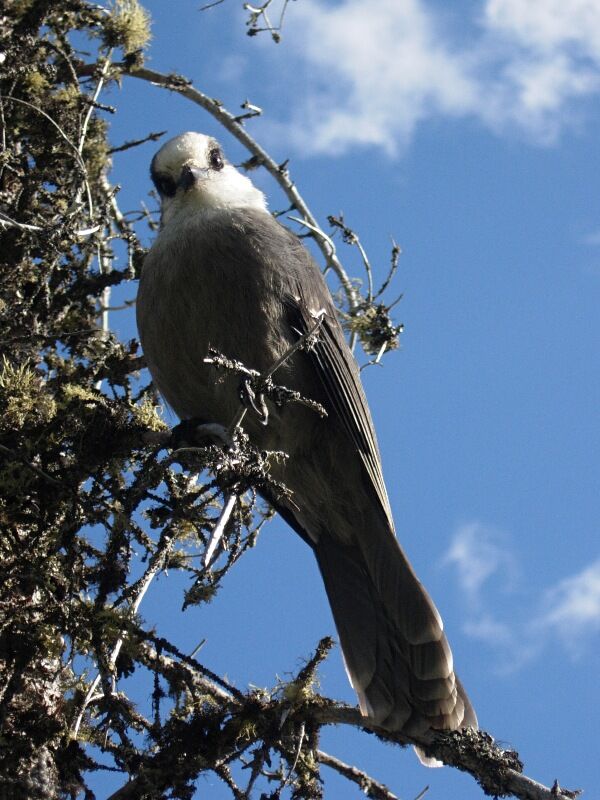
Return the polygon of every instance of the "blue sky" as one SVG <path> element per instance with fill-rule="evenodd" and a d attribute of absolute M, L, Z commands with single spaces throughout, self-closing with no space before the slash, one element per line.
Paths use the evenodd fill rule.
<path fill-rule="evenodd" d="M 403 249 L 394 291 L 405 295 L 395 312 L 405 326 L 401 348 L 363 373 L 377 429 L 398 535 L 443 614 L 459 672 L 486 730 L 521 753 L 528 774 L 544 783 L 584 788 L 591 799 L 600 787 L 600 754 L 594 740 L 600 693 L 600 541 L 598 311 L 600 304 L 600 7 L 595 0 L 464 0 L 454 3 L 384 0 L 380 2 L 297 0 L 288 6 L 282 43 L 245 35 L 243 4 L 229 0 L 203 13 L 196 2 L 144 2 L 154 20 L 149 66 L 182 73 L 234 111 L 247 97 L 265 112 L 247 128 L 280 161 L 290 156 L 293 178 L 321 223 L 341 210 L 360 235 L 380 281 L 387 271 L 391 235 Z M 156 581 L 141 612 L 188 652 L 204 637 L 203 661 L 239 686 L 268 685 L 294 671 L 333 625 L 311 551 L 278 520 L 229 576 L 218 598 L 208 607 L 180 612 L 182 585 L 174 575 Z M 425 771 L 409 751 L 397 751 L 351 731 L 325 732 L 322 748 L 371 772 L 405 799 L 430 784 L 429 798 L 478 798 L 483 795 L 472 779 L 448 769 Z M 130 79 L 104 97 L 120 109 L 110 121 L 113 145 L 165 128 L 170 136 L 192 129 L 217 135 L 234 163 L 245 156 L 240 148 L 207 114 L 182 98 Z M 122 184 L 121 207 L 132 208 L 149 199 L 148 167 L 154 144 L 114 156 L 113 181 Z M 321 669 L 323 691 L 349 702 L 355 702 L 336 651 Z M 327 800 L 363 796 L 324 768 Z M 274 209 L 287 207 L 278 189 L 266 174 L 253 173 Z M 201 781 L 198 796 L 227 797 L 215 780 Z M 350 271 L 360 272 L 356 253 L 339 242 L 339 253 Z M 133 336 L 132 317 L 114 314 L 113 322 L 123 336 Z M 114 784 L 103 777 L 99 797 Z"/>

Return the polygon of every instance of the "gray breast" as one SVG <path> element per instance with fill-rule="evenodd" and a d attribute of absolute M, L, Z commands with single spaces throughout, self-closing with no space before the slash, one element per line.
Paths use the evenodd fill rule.
<path fill-rule="evenodd" d="M 228 425 L 239 407 L 238 390 L 240 379 L 220 373 L 203 363 L 211 347 L 253 369 L 266 370 L 291 342 L 283 316 L 282 295 L 287 291 L 282 285 L 286 275 L 281 270 L 282 253 L 281 228 L 268 214 L 221 211 L 212 211 L 191 216 L 178 223 L 176 219 L 160 234 L 145 261 L 137 302 L 138 327 L 146 360 L 160 393 L 181 418 L 197 417 Z"/>

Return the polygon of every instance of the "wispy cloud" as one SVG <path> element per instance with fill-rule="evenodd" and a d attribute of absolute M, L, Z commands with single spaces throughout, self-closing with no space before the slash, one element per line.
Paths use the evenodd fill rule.
<path fill-rule="evenodd" d="M 573 124 L 581 99 L 600 93 L 600 4 L 595 0 L 538 0 L 533 4 L 517 0 L 488 0 L 466 21 L 464 9 L 454 19 L 448 9 L 437 11 L 423 0 L 380 0 L 376 3 L 351 0 L 333 3 L 322 0 L 305 0 L 295 5 L 288 18 L 287 48 L 294 48 L 305 78 L 290 133 L 305 150 L 337 152 L 356 145 L 378 145 L 391 153 L 406 146 L 420 121 L 438 115 L 475 118 L 498 132 L 517 129 L 537 141 L 547 143 L 555 140 L 565 126 Z"/>
<path fill-rule="evenodd" d="M 454 567 L 465 602 L 465 614 L 464 633 L 493 649 L 497 672 L 512 672 L 537 656 L 551 643 L 561 642 L 570 658 L 576 659 L 584 652 L 591 638 L 600 633 L 600 558 L 576 574 L 565 578 L 543 592 L 540 597 L 524 607 L 519 581 L 520 572 L 508 537 L 500 531 L 479 522 L 471 522 L 458 528 L 442 561 L 442 565 Z M 506 606 L 506 602 L 498 603 L 499 592 L 519 594 L 519 605 L 521 613 L 504 620 L 496 609 Z"/>
<path fill-rule="evenodd" d="M 600 558 L 576 575 L 564 579 L 556 586 L 546 592 L 543 601 L 543 607 L 537 619 L 537 624 L 551 635 L 558 635 L 575 656 L 580 655 L 587 641 L 600 631 Z"/>
<path fill-rule="evenodd" d="M 477 522 L 471 522 L 460 527 L 455 534 L 442 563 L 454 565 L 458 571 L 459 581 L 464 590 L 470 605 L 480 607 L 481 593 L 484 586 L 491 578 L 499 573 L 503 574 L 511 585 L 513 583 L 516 570 L 515 560 L 508 548 L 506 537 L 498 530 Z"/>

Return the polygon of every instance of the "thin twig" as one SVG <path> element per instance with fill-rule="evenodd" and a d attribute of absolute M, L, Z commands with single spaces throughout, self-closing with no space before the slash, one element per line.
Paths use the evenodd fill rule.
<path fill-rule="evenodd" d="M 134 298 L 130 300 L 125 300 L 122 305 L 116 306 L 111 306 L 105 307 L 100 305 L 98 309 L 98 314 L 104 311 L 109 311 L 113 312 L 117 311 L 126 310 L 136 305 L 137 298 Z"/>
<path fill-rule="evenodd" d="M 73 151 L 75 155 L 78 164 L 83 171 L 85 171 L 85 164 L 78 149 L 56 121 L 48 114 L 39 107 L 20 98 L 17 98 L 13 96 L 5 96 L 3 100 L 8 100 L 23 105 L 40 114 L 50 122 L 55 128 L 63 139 Z"/>
<path fill-rule="evenodd" d="M 314 233 L 323 237 L 325 242 L 330 248 L 330 256 L 336 256 L 336 249 L 332 239 L 323 232 L 318 228 L 314 226 L 306 220 L 288 214 L 287 219 L 302 225 L 310 230 Z"/>
<path fill-rule="evenodd" d="M 373 293 L 373 289 L 372 268 L 366 252 L 358 236 L 345 222 L 342 214 L 340 212 L 340 216 L 336 217 L 332 215 L 328 216 L 329 223 L 334 227 L 338 228 L 342 231 L 343 239 L 348 244 L 357 247 L 361 256 L 367 277 L 368 283 L 368 288 L 367 303 L 372 303 L 374 298 Z"/>
<path fill-rule="evenodd" d="M 28 461 L 26 457 L 15 451 L 5 446 L 0 444 L 0 452 L 3 452 L 13 460 L 21 463 L 30 470 L 43 479 L 55 487 L 72 491 L 70 487 L 65 487 L 62 483 L 51 476 L 35 465 Z"/>
<path fill-rule="evenodd" d="M 304 720 L 300 725 L 299 739 L 294 759 L 285 778 L 282 782 L 279 788 L 280 791 L 284 789 L 290 782 L 293 774 L 297 766 L 305 736 L 306 728 Z"/>
<path fill-rule="evenodd" d="M 129 607 L 129 616 L 133 617 L 137 612 L 143 599 L 153 580 L 163 568 L 172 543 L 172 537 L 165 537 L 162 548 L 155 554 L 143 578 L 139 583 L 136 594 Z M 99 671 L 87 691 L 79 713 L 73 726 L 73 736 L 76 740 L 87 706 L 97 697 L 95 693 L 102 676 Z M 114 646 L 108 660 L 109 667 L 113 670 L 124 642 L 124 636 L 120 636 Z"/>
<path fill-rule="evenodd" d="M 316 333 L 323 323 L 326 313 L 324 309 L 320 309 L 312 314 L 316 321 L 313 326 L 306 332 L 291 346 L 287 350 L 260 379 L 260 383 L 266 383 L 282 365 Z"/>
<path fill-rule="evenodd" d="M 374 359 L 372 359 L 360 366 L 359 371 L 361 372 L 369 366 L 380 365 L 381 360 L 386 351 L 388 344 L 386 341 L 381 346 L 381 347 Z"/>
<path fill-rule="evenodd" d="M 254 6 L 247 2 L 243 6 L 244 10 L 249 11 L 249 17 L 246 23 L 248 30 L 248 35 L 253 36 L 265 31 L 270 33 L 274 42 L 279 43 L 281 39 L 281 32 L 286 11 L 289 0 L 283 0 L 283 4 L 279 19 L 277 26 L 273 25 L 270 20 L 267 11 L 273 0 L 266 0 L 261 6 Z M 266 27 L 262 28 L 258 27 L 258 20 L 263 17 Z"/>
<path fill-rule="evenodd" d="M 159 132 L 152 132 L 142 139 L 128 140 L 121 145 L 108 150 L 108 154 L 111 155 L 128 150 L 146 143 L 150 141 L 154 142 L 161 138 L 167 131 L 161 131 Z"/>
<path fill-rule="evenodd" d="M 390 268 L 387 276 L 377 293 L 375 295 L 373 299 L 375 301 L 384 294 L 392 279 L 397 269 L 399 261 L 399 258 L 402 252 L 400 247 L 392 237 L 392 248 L 390 260 Z"/>
<path fill-rule="evenodd" d="M 335 757 L 321 750 L 317 750 L 315 753 L 316 760 L 335 770 L 349 780 L 357 784 L 365 795 L 376 800 L 399 800 L 399 798 L 394 794 L 383 784 L 373 778 L 363 771 L 342 761 Z"/>
<path fill-rule="evenodd" d="M 82 155 L 88 128 L 92 115 L 100 94 L 103 88 L 104 84 L 111 62 L 112 49 L 108 51 L 104 60 L 94 93 L 89 103 L 89 106 L 82 124 L 78 148 L 79 155 Z"/>
<path fill-rule="evenodd" d="M 77 163 L 81 170 L 83 176 L 86 192 L 88 204 L 88 212 L 91 219 L 94 215 L 94 210 L 92 197 L 87 175 L 87 168 L 79 150 L 73 142 L 69 138 L 58 123 L 48 114 L 42 109 L 29 102 L 13 96 L 5 96 L 4 100 L 9 100 L 25 106 L 35 111 L 40 114 L 51 123 L 58 132 L 61 137 L 67 143 L 74 153 Z"/>
<path fill-rule="evenodd" d="M 205 552 L 203 562 L 205 568 L 208 568 L 212 562 L 215 555 L 216 549 L 224 534 L 228 522 L 234 509 L 237 499 L 237 495 L 233 493 L 228 495 L 226 501 L 223 506 L 220 516 L 212 532 L 210 540 Z"/>
<path fill-rule="evenodd" d="M 44 226 L 34 225 L 25 223 L 21 223 L 9 217 L 4 212 L 0 211 L 0 227 L 13 227 L 23 231 L 29 231 L 36 232 L 57 230 L 63 225 L 62 221 L 59 225 Z M 85 237 L 97 232 L 100 230 L 100 225 L 95 225 L 90 227 L 77 230 L 74 231 L 75 235 Z"/>
<path fill-rule="evenodd" d="M 265 373 L 259 373 L 255 370 L 249 369 L 239 362 L 230 359 L 214 350 L 210 350 L 208 355 L 203 361 L 207 364 L 212 364 L 232 370 L 239 374 L 243 374 L 252 380 L 255 390 L 259 394 L 268 387 L 270 380 L 276 371 L 313 335 L 322 324 L 325 314 L 324 310 L 315 313 L 316 321 L 309 331 L 301 335 Z M 229 426 L 227 433 L 228 438 L 232 439 L 244 418 L 248 407 L 241 406 Z M 325 412 L 321 405 L 300 396 L 292 398 L 297 402 L 301 402 L 325 416 Z"/>
<path fill-rule="evenodd" d="M 430 787 L 427 784 L 419 794 L 413 799 L 416 800 L 422 800 L 422 799 L 426 794 L 429 790 Z"/>
<path fill-rule="evenodd" d="M 251 119 L 258 116 L 261 116 L 263 112 L 261 108 L 253 104 L 247 99 L 239 106 L 243 109 L 245 109 L 247 113 L 235 116 L 235 120 L 240 123 L 248 119 Z"/>

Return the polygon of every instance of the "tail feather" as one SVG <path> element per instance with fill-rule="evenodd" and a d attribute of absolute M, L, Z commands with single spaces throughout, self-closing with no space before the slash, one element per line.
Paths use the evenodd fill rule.
<path fill-rule="evenodd" d="M 323 534 L 314 548 L 340 638 L 347 672 L 358 697 L 362 713 L 387 730 L 418 736 L 426 734 L 429 729 L 457 729 L 461 727 L 477 727 L 477 719 L 462 686 L 454 674 L 452 656 L 437 609 L 416 577 L 394 535 L 389 529 L 359 539 L 357 545 L 345 545 Z"/>

